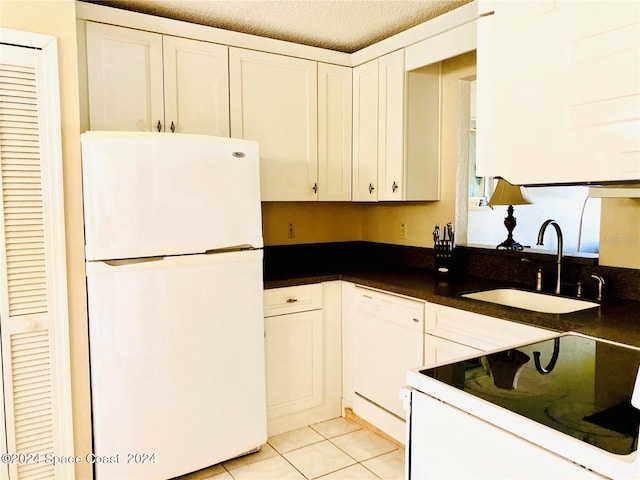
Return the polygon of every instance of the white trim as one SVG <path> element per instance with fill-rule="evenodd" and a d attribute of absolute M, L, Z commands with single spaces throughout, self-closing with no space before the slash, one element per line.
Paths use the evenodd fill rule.
<path fill-rule="evenodd" d="M 45 204 L 49 209 L 48 215 L 50 240 L 55 247 L 50 250 L 51 277 L 55 285 L 64 285 L 64 288 L 57 287 L 53 289 L 54 295 L 51 299 L 52 308 L 55 313 L 54 334 L 56 349 L 56 358 L 55 365 L 58 426 L 55 432 L 61 455 L 71 454 L 74 450 L 73 432 L 72 391 L 71 387 L 68 298 L 67 293 L 66 247 L 65 230 L 61 131 L 60 92 L 58 70 L 58 55 L 56 38 L 51 37 L 51 41 L 43 49 L 42 64 L 45 94 L 46 120 L 47 124 L 41 131 L 41 140 L 47 143 L 46 172 L 42 179 L 46 182 L 44 192 L 45 196 Z M 73 465 L 60 464 L 55 472 L 62 478 L 68 479 L 75 478 L 75 469 Z"/>
<path fill-rule="evenodd" d="M 217 43 L 225 45 L 278 54 L 346 66 L 350 66 L 350 54 L 346 53 L 253 35 L 235 32 L 227 30 L 123 10 L 84 2 L 76 1 L 76 18 L 78 19 L 110 24 L 158 33 Z"/>
<path fill-rule="evenodd" d="M 86 20 L 205 41 L 243 48 L 313 60 L 326 63 L 352 67 L 362 64 L 396 50 L 408 47 L 423 41 L 462 27 L 467 27 L 452 34 L 451 38 L 460 38 L 471 28 L 468 24 L 475 23 L 478 15 L 478 0 L 474 1 L 353 53 L 352 54 L 242 33 L 134 12 L 84 2 L 76 1 L 76 19 Z M 466 52 L 469 47 L 467 40 L 462 51 L 450 54 L 446 59 Z"/>
<path fill-rule="evenodd" d="M 374 59 L 398 49 L 410 47 L 412 45 L 445 33 L 457 28 L 476 21 L 478 4 L 476 0 L 468 4 L 462 6 L 444 14 L 369 46 L 351 54 L 351 65 L 356 66 Z M 454 56 L 464 52 L 459 52 L 451 55 L 440 60 Z"/>
<path fill-rule="evenodd" d="M 4 43 L 19 46 L 44 49 L 51 48 L 51 43 L 53 43 L 55 57 L 57 65 L 57 55 L 56 38 L 51 36 L 28 32 L 9 29 L 4 28 L 0 28 L 0 43 Z M 58 77 L 56 69 L 56 79 Z"/>
<path fill-rule="evenodd" d="M 427 39 L 406 48 L 405 51 L 405 70 L 409 71 L 439 62 L 477 49 L 477 21 L 475 20 Z"/>
<path fill-rule="evenodd" d="M 41 49 L 42 53 L 40 66 L 43 91 L 42 98 L 37 99 L 39 106 L 43 111 L 40 117 L 45 123 L 41 128 L 42 162 L 43 169 L 42 173 L 44 204 L 47 209 L 45 231 L 52 245 L 48 259 L 50 267 L 49 280 L 58 287 L 51 289 L 50 305 L 54 318 L 52 335 L 55 343 L 55 359 L 54 366 L 55 385 L 56 425 L 55 432 L 57 448 L 56 455 L 74 455 L 71 377 L 70 365 L 69 322 L 68 307 L 64 208 L 62 160 L 60 98 L 57 40 L 51 36 L 0 28 L 0 42 L 14 45 Z M 56 478 L 75 479 L 75 469 L 73 464 L 57 464 L 56 469 Z"/>

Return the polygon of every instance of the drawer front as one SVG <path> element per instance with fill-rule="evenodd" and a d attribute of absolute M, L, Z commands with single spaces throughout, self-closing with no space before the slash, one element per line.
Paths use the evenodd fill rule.
<path fill-rule="evenodd" d="M 557 336 L 556 332 L 531 326 L 443 306 L 432 304 L 427 304 L 427 310 L 425 326 L 425 333 L 485 351 L 551 338 Z"/>
<path fill-rule="evenodd" d="M 322 308 L 322 284 L 311 284 L 298 286 L 278 288 L 265 290 L 264 295 L 264 303 L 265 317 L 284 314 L 314 310 Z"/>

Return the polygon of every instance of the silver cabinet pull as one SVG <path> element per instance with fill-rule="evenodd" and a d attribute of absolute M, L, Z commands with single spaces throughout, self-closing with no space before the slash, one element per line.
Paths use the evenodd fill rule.
<path fill-rule="evenodd" d="M 173 121 L 171 123 L 170 129 L 172 133 L 175 133 L 175 130 L 176 128 Z"/>
<path fill-rule="evenodd" d="M 286 303 L 293 304 L 291 303 L 296 303 L 297 301 L 297 299 L 295 298 L 288 298 L 286 301 Z"/>
<path fill-rule="evenodd" d="M 395 193 L 397 191 L 398 187 L 397 183 L 394 181 L 392 185 L 392 192 Z"/>
<path fill-rule="evenodd" d="M 371 183 L 370 182 L 369 189 L 369 193 L 372 194 L 375 189 Z"/>
<path fill-rule="evenodd" d="M 160 120 L 159 119 L 156 127 L 158 132 L 161 132 L 162 130 L 162 125 Z"/>

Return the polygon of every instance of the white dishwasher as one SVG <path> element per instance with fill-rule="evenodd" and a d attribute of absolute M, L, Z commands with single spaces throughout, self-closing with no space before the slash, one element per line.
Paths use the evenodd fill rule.
<path fill-rule="evenodd" d="M 399 391 L 406 383 L 406 374 L 407 370 L 423 364 L 424 303 L 422 302 L 361 287 L 356 287 L 354 307 L 355 311 L 354 360 L 353 382 L 356 395 L 404 420 L 405 412 L 402 401 L 399 396 Z M 359 414 L 356 403 L 355 413 Z"/>

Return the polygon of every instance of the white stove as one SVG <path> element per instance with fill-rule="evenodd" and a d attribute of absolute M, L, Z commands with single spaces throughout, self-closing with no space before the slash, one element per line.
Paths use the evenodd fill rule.
<path fill-rule="evenodd" d="M 557 338 L 431 368 L 408 371 L 410 423 L 408 429 L 409 478 L 458 478 L 471 475 L 475 478 L 604 478 L 627 479 L 640 478 L 640 460 L 637 453 L 640 412 L 636 401 L 632 401 L 640 360 L 640 349 L 575 334 L 565 334 Z"/>

